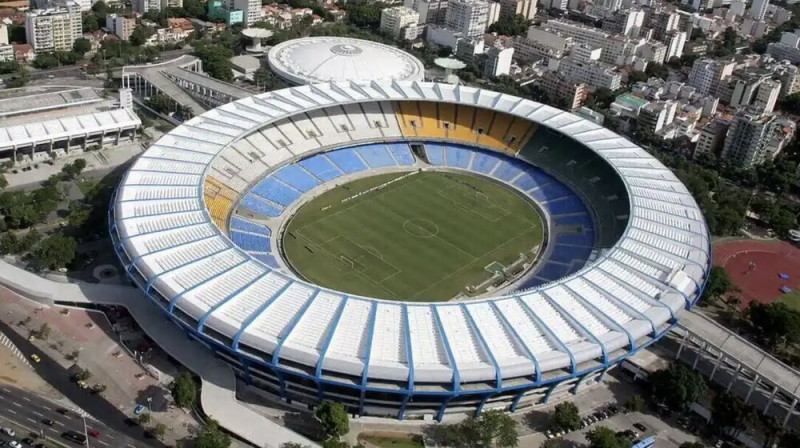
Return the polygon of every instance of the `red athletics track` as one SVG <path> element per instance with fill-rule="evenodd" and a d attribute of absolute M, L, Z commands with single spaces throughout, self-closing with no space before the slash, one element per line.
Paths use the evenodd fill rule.
<path fill-rule="evenodd" d="M 771 243 L 755 241 L 737 241 L 720 244 L 714 247 L 714 264 L 725 268 L 735 285 L 742 289 L 742 307 L 745 308 L 753 299 L 762 303 L 769 303 L 779 299 L 781 295 L 780 288 L 786 286 L 795 290 L 800 289 L 800 250 L 787 242 Z M 784 280 L 779 277 L 779 273 L 785 273 L 789 275 L 789 280 Z M 755 269 L 750 271 L 750 261 L 755 262 Z"/>

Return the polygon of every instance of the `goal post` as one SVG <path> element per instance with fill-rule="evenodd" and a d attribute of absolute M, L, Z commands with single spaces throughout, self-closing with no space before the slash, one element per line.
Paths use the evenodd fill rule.
<path fill-rule="evenodd" d="M 355 265 L 353 260 L 352 260 L 346 256 L 342 255 L 340 255 L 339 259 L 344 265 L 350 267 L 348 268 L 354 269 Z"/>

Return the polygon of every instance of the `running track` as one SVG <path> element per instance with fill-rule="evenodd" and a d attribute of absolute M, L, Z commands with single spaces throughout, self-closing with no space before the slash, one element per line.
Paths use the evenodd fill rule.
<path fill-rule="evenodd" d="M 742 307 L 744 308 L 753 300 L 763 303 L 769 303 L 779 299 L 781 295 L 780 288 L 786 286 L 795 290 L 800 289 L 800 250 L 787 242 L 736 241 L 722 244 L 714 247 L 714 264 L 725 268 L 735 285 L 742 289 Z M 779 279 L 779 273 L 785 273 L 789 275 L 789 280 Z M 751 261 L 755 263 L 756 269 L 748 273 Z"/>

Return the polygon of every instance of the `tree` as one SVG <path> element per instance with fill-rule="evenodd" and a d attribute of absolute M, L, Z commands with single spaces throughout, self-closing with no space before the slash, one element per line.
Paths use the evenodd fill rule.
<path fill-rule="evenodd" d="M 14 61 L 2 61 L 0 64 L 0 74 L 8 74 L 13 73 L 19 70 L 20 66 L 18 62 Z"/>
<path fill-rule="evenodd" d="M 157 423 L 154 427 L 150 429 L 150 433 L 155 437 L 160 440 L 166 433 L 167 428 L 165 424 L 161 423 Z"/>
<path fill-rule="evenodd" d="M 99 21 L 96 15 L 92 14 L 88 14 L 83 16 L 82 23 L 83 33 L 91 33 L 100 29 Z"/>
<path fill-rule="evenodd" d="M 800 115 L 800 92 L 796 92 L 788 95 L 779 102 L 778 107 L 782 110 L 791 114 Z"/>
<path fill-rule="evenodd" d="M 41 234 L 35 229 L 31 229 L 28 233 L 24 235 L 22 239 L 21 239 L 17 248 L 18 249 L 17 253 L 24 253 L 28 252 L 32 250 L 38 245 L 41 240 Z"/>
<path fill-rule="evenodd" d="M 630 412 L 637 412 L 641 411 L 644 407 L 644 400 L 639 394 L 634 394 L 627 399 L 623 405 L 626 410 Z"/>
<path fill-rule="evenodd" d="M 65 267 L 75 259 L 77 248 L 77 242 L 74 238 L 60 234 L 55 234 L 42 241 L 34 251 L 34 255 L 36 263 L 39 267 L 53 270 Z"/>
<path fill-rule="evenodd" d="M 19 250 L 20 242 L 16 234 L 10 231 L 7 231 L 0 236 L 0 254 L 6 255 L 9 254 L 16 254 Z"/>
<path fill-rule="evenodd" d="M 230 47 L 226 47 L 220 44 L 214 44 L 212 45 L 205 45 L 195 50 L 195 54 L 202 62 L 204 70 L 210 74 L 214 78 L 224 81 L 229 82 L 233 80 L 232 66 L 229 59 L 234 55 Z"/>
<path fill-rule="evenodd" d="M 702 296 L 704 301 L 714 301 L 725 295 L 734 289 L 734 285 L 727 272 L 722 266 L 714 266 L 711 270 Z"/>
<path fill-rule="evenodd" d="M 265 91 L 271 90 L 275 88 L 276 80 L 274 73 L 270 70 L 264 67 L 260 67 L 254 74 L 254 80 L 257 86 Z"/>
<path fill-rule="evenodd" d="M 766 305 L 755 301 L 750 304 L 747 313 L 751 324 L 766 347 L 770 347 L 771 351 L 784 345 L 798 342 L 800 339 L 800 313 L 788 307 L 785 303 L 779 302 L 774 302 Z"/>
<path fill-rule="evenodd" d="M 648 76 L 647 76 L 646 72 L 640 71 L 634 71 L 630 73 L 629 78 L 629 82 L 633 84 L 633 83 L 640 82 L 644 82 L 648 80 Z"/>
<path fill-rule="evenodd" d="M 182 408 L 193 408 L 196 402 L 197 392 L 197 387 L 194 379 L 191 374 L 184 372 L 177 376 L 170 385 L 170 390 L 177 405 Z"/>
<path fill-rule="evenodd" d="M 140 414 L 137 416 L 137 422 L 138 424 L 143 426 L 151 422 L 152 421 L 152 417 L 150 413 L 149 412 L 145 412 Z"/>
<path fill-rule="evenodd" d="M 614 431 L 607 427 L 603 426 L 600 426 L 591 430 L 587 433 L 586 437 L 589 442 L 589 448 L 628 448 L 622 444 L 620 438 L 618 438 Z"/>
<path fill-rule="evenodd" d="M 771 415 L 765 415 L 762 413 L 757 413 L 760 431 L 765 437 L 764 445 L 762 446 L 769 447 L 774 446 L 781 438 L 785 434 L 785 429 L 783 428 L 782 421 Z M 794 446 L 800 446 L 799 444 Z"/>
<path fill-rule="evenodd" d="M 751 406 L 746 404 L 736 396 L 726 391 L 716 394 L 712 401 L 712 420 L 715 430 L 721 435 L 727 432 L 735 437 L 748 426 L 748 422 L 756 420 L 756 410 Z"/>
<path fill-rule="evenodd" d="M 49 337 L 51 333 L 51 329 L 47 323 L 42 323 L 39 329 L 34 332 L 33 333 L 35 337 L 46 342 Z"/>
<path fill-rule="evenodd" d="M 228 448 L 231 442 L 230 437 L 225 433 L 221 431 L 217 422 L 212 419 L 208 419 L 205 426 L 195 441 L 194 448 Z"/>
<path fill-rule="evenodd" d="M 557 438 L 552 439 L 548 439 L 542 442 L 539 448 L 565 448 L 569 445 L 563 439 Z"/>
<path fill-rule="evenodd" d="M 550 429 L 558 431 L 571 431 L 579 429 L 581 420 L 577 406 L 571 402 L 564 402 L 555 406 L 553 412 L 551 413 L 548 425 Z"/>
<path fill-rule="evenodd" d="M 91 43 L 88 39 L 84 38 L 77 38 L 73 43 L 72 51 L 76 54 L 82 56 L 87 52 L 91 51 Z"/>
<path fill-rule="evenodd" d="M 65 164 L 61 171 L 61 172 L 67 180 L 77 178 L 85 168 L 87 163 L 84 159 L 80 158 L 70 163 Z"/>
<path fill-rule="evenodd" d="M 700 442 L 684 442 L 678 447 L 681 448 L 706 448 L 705 445 Z"/>
<path fill-rule="evenodd" d="M 659 370 L 653 373 L 650 378 L 652 393 L 657 400 L 676 410 L 681 410 L 687 408 L 691 403 L 695 402 L 705 395 L 707 388 L 705 381 L 700 374 L 679 363 L 673 363 L 668 368 Z"/>
<path fill-rule="evenodd" d="M 384 5 L 379 2 L 368 2 L 363 0 L 347 1 L 344 7 L 347 14 L 347 21 L 351 24 L 359 28 L 369 28 L 374 30 L 378 28 L 380 24 L 381 13 Z"/>
<path fill-rule="evenodd" d="M 98 16 L 101 17 L 105 17 L 108 13 L 108 7 L 106 3 L 102 0 L 100 0 L 92 4 L 91 10 Z"/>
<path fill-rule="evenodd" d="M 341 436 L 349 432 L 349 421 L 347 413 L 343 405 L 339 403 L 329 402 L 325 401 L 319 406 L 315 412 L 315 416 L 319 421 L 325 434 L 329 438 L 337 439 Z"/>
<path fill-rule="evenodd" d="M 506 413 L 500 410 L 492 410 L 488 411 L 484 411 L 476 421 L 477 425 L 477 435 L 480 442 L 480 446 L 488 448 L 492 447 L 503 448 L 509 448 L 516 447 L 518 442 L 518 433 L 516 427 L 516 421 Z"/>
<path fill-rule="evenodd" d="M 532 22 L 521 15 L 516 15 L 514 16 L 508 16 L 502 17 L 488 28 L 488 32 L 506 36 L 517 36 L 525 34 L 532 23 Z"/>
<path fill-rule="evenodd" d="M 661 64 L 652 62 L 647 64 L 645 72 L 648 77 L 654 77 L 666 80 L 669 74 L 669 71 L 667 67 Z"/>
<path fill-rule="evenodd" d="M 150 28 L 143 25 L 139 24 L 134 29 L 129 38 L 130 44 L 136 47 L 143 45 L 147 40 L 154 32 Z"/>
<path fill-rule="evenodd" d="M 44 53 L 38 54 L 32 63 L 33 67 L 40 69 L 48 69 L 56 67 L 60 64 L 60 62 L 55 53 L 51 52 Z"/>

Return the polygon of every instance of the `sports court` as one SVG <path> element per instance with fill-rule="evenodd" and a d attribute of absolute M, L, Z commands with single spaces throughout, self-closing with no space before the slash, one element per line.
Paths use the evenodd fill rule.
<path fill-rule="evenodd" d="M 500 266 L 508 266 L 525 253 L 542 244 L 543 234 L 542 218 L 534 205 L 520 194 L 491 180 L 475 176 L 445 172 L 412 172 L 380 175 L 354 181 L 327 192 L 303 206 L 291 220 L 283 237 L 284 254 L 292 268 L 301 276 L 320 285 L 355 294 L 396 300 L 427 301 L 449 300 L 463 291 L 467 285 L 475 285 L 489 278 Z"/>
<path fill-rule="evenodd" d="M 714 264 L 725 268 L 735 285 L 742 289 L 742 307 L 746 308 L 749 303 L 754 300 L 763 303 L 769 303 L 782 299 L 794 302 L 798 296 L 797 292 L 800 287 L 800 250 L 789 243 L 785 242 L 737 241 L 720 244 L 714 247 Z M 780 289 L 786 287 L 793 290 L 793 294 L 783 294 Z M 787 278 L 781 278 L 779 274 L 786 274 Z"/>

